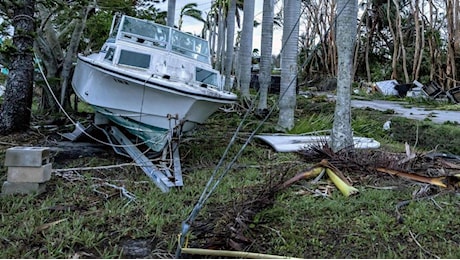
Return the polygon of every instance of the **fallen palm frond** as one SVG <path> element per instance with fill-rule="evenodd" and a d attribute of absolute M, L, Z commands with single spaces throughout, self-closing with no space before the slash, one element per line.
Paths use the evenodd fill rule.
<path fill-rule="evenodd" d="M 326 172 L 331 180 L 337 188 L 341 191 L 343 195 L 347 197 L 353 194 L 355 194 L 359 192 L 359 190 L 355 188 L 341 178 L 330 168 L 326 168 Z"/>
<path fill-rule="evenodd" d="M 446 180 L 446 177 L 429 177 L 421 176 L 416 174 L 395 170 L 383 168 L 376 168 L 377 171 L 384 173 L 401 177 L 412 180 L 435 185 L 445 188 L 448 186 L 443 182 Z"/>
<path fill-rule="evenodd" d="M 307 179 L 315 177 L 319 175 L 325 171 L 326 170 L 322 167 L 314 166 L 315 167 L 311 168 L 308 170 L 299 174 L 288 180 L 282 184 L 281 188 L 285 188 L 302 179 Z"/>
<path fill-rule="evenodd" d="M 358 193 L 359 191 L 351 185 L 351 184 L 345 177 L 342 172 L 328 161 L 324 159 L 319 163 L 319 164 L 326 168 L 326 172 L 331 180 L 337 188 L 341 191 L 343 195 L 347 196 Z"/>
<path fill-rule="evenodd" d="M 322 161 L 303 173 L 298 174 L 292 178 L 288 180 L 282 184 L 281 188 L 285 188 L 300 180 L 312 178 L 317 176 L 325 172 L 326 172 L 328 176 L 337 188 L 341 191 L 343 195 L 347 196 L 347 197 L 351 195 L 360 192 L 355 188 L 353 187 L 349 181 L 348 181 L 340 170 L 326 160 L 324 158 Z"/>

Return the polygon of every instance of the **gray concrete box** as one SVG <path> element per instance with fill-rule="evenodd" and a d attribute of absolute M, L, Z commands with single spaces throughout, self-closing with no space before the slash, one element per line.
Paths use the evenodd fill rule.
<path fill-rule="evenodd" d="M 5 166 L 22 166 L 35 167 L 39 167 L 45 164 L 49 163 L 50 152 L 48 147 L 25 147 L 20 146 L 7 149 L 5 156 Z"/>
<path fill-rule="evenodd" d="M 36 193 L 38 194 L 44 192 L 46 189 L 46 184 L 44 183 L 20 183 L 4 181 L 2 188 L 2 195 L 17 194 L 31 194 Z"/>
<path fill-rule="evenodd" d="M 8 167 L 7 176 L 7 182 L 33 182 L 42 183 L 48 181 L 51 177 L 52 165 L 53 164 L 49 163 L 39 167 L 31 167 L 17 166 L 19 167 L 12 166 Z"/>

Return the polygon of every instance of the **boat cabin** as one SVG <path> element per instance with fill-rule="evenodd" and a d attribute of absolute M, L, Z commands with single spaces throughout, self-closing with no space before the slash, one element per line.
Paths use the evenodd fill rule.
<path fill-rule="evenodd" d="M 109 38 L 103 46 L 100 52 L 102 61 L 131 70 L 144 71 L 150 75 L 167 79 L 183 82 L 189 84 L 193 82 L 200 84 L 203 87 L 212 86 L 222 90 L 221 83 L 223 81 L 217 72 L 211 67 L 211 60 L 208 42 L 202 38 L 162 25 L 149 21 L 127 16 L 114 17 Z"/>

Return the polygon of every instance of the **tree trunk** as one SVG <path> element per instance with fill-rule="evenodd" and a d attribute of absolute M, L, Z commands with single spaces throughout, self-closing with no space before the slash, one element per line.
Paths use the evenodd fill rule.
<path fill-rule="evenodd" d="M 370 20 L 369 15 L 366 15 L 366 28 L 368 29 L 367 32 L 366 42 L 365 51 L 365 58 L 364 56 L 365 61 L 365 65 L 367 78 L 367 82 L 372 82 L 371 73 L 369 61 L 369 52 L 370 44 L 372 36 L 372 31 L 373 30 L 369 31 L 370 25 Z"/>
<path fill-rule="evenodd" d="M 451 88 L 455 85 L 454 78 L 455 80 L 455 73 L 456 69 L 455 62 L 455 25 L 456 25 L 454 9 L 456 0 L 447 0 L 446 3 L 447 15 L 446 20 L 447 18 L 447 28 L 448 36 L 446 46 L 447 44 L 447 57 L 445 73 L 446 75 L 446 83 L 444 87 L 445 91 Z"/>
<path fill-rule="evenodd" d="M 254 17 L 255 1 L 244 1 L 244 11 L 243 26 L 241 36 L 239 55 L 240 74 L 239 83 L 243 100 L 250 100 L 250 95 L 249 88 L 251 76 L 252 50 L 253 33 L 254 21 Z"/>
<path fill-rule="evenodd" d="M 219 7 L 220 5 L 218 16 L 218 33 L 216 55 L 217 58 L 215 68 L 221 72 L 222 72 L 223 65 L 222 67 L 223 60 L 222 59 L 224 51 L 225 33 L 225 21 L 224 16 L 222 11 L 223 5 L 221 1 L 219 1 Z"/>
<path fill-rule="evenodd" d="M 331 146 L 334 151 L 353 148 L 353 136 L 351 124 L 351 85 L 352 81 L 350 68 L 353 68 L 353 56 L 356 38 L 357 20 L 357 0 L 337 0 L 337 27 L 336 42 L 338 58 L 337 89 L 337 97 L 332 131 L 331 136 Z"/>
<path fill-rule="evenodd" d="M 330 27 L 331 28 L 330 32 L 328 35 L 329 40 L 327 44 L 328 44 L 330 65 L 331 73 L 333 75 L 337 75 L 337 69 L 336 71 L 338 61 L 337 60 L 337 54 L 336 37 L 337 31 L 335 27 L 334 29 L 335 25 Z M 334 19 L 336 19 L 336 15 L 334 15 L 334 11 L 336 7 L 336 5 L 335 1 L 326 1 L 326 3 L 330 3 L 330 9 L 331 11 L 329 23 L 330 25 L 334 25 L 335 24 Z"/>
<path fill-rule="evenodd" d="M 424 42 L 424 36 L 423 38 L 424 32 L 422 25 L 423 27 L 423 22 L 419 17 L 420 10 L 419 9 L 419 1 L 415 0 L 414 3 L 413 7 L 413 11 L 414 15 L 413 15 L 415 27 L 415 36 L 414 53 L 412 73 L 412 80 L 417 80 L 419 76 L 420 67 L 421 65 L 421 61 L 423 56 Z"/>
<path fill-rule="evenodd" d="M 27 130 L 30 126 L 31 111 L 33 90 L 33 77 L 34 73 L 33 54 L 33 49 L 35 29 L 35 21 L 34 17 L 35 5 L 35 0 L 24 0 L 14 2 L 12 23 L 15 29 L 13 40 L 16 52 L 12 53 L 11 65 L 4 95 L 4 100 L 0 112 L 0 133 L 5 135 L 13 132 L 17 132 Z"/>
<path fill-rule="evenodd" d="M 406 52 L 402 30 L 401 14 L 400 12 L 399 3 L 397 0 L 393 0 L 394 5 L 395 3 L 396 13 L 396 31 L 397 35 L 395 35 L 395 39 L 397 37 L 399 38 L 399 42 L 400 52 L 402 60 L 402 66 L 404 74 L 404 78 L 406 83 L 409 82 L 409 75 L 407 69 L 407 59 Z"/>
<path fill-rule="evenodd" d="M 174 27 L 175 15 L 176 0 L 168 0 L 167 20 L 167 26 Z"/>
<path fill-rule="evenodd" d="M 442 74 L 438 74 L 438 68 L 440 64 L 438 46 L 434 32 L 435 28 L 434 22 L 438 20 L 438 11 L 432 0 L 429 0 L 429 31 L 431 32 L 429 35 L 428 41 L 430 56 L 431 65 L 430 68 L 430 79 L 431 81 L 435 80 L 439 83 L 443 85 Z"/>
<path fill-rule="evenodd" d="M 263 7 L 263 18 L 262 22 L 261 43 L 261 54 L 259 76 L 260 93 L 259 98 L 258 109 L 261 110 L 267 109 L 267 103 L 268 89 L 271 83 L 271 71 L 272 67 L 271 65 L 272 55 L 273 33 L 274 6 L 274 0 L 264 0 Z"/>
<path fill-rule="evenodd" d="M 231 83 L 231 79 L 234 51 L 234 42 L 235 22 L 236 0 L 230 0 L 230 4 L 227 16 L 227 28 L 226 51 L 224 71 L 225 79 L 225 89 L 228 90 L 232 89 Z"/>
<path fill-rule="evenodd" d="M 61 92 L 60 103 L 62 107 L 67 107 L 70 103 L 70 97 L 68 89 L 69 83 L 71 80 L 71 76 L 72 76 L 71 72 L 73 68 L 73 61 L 77 54 L 78 48 L 83 31 L 86 26 L 86 23 L 89 11 L 93 8 L 91 3 L 87 6 L 82 8 L 82 12 L 81 17 L 77 19 L 74 30 L 72 34 L 71 40 L 64 59 L 63 68 L 61 74 Z"/>
<path fill-rule="evenodd" d="M 283 42 L 284 46 L 281 55 L 282 55 L 281 66 L 281 79 L 279 109 L 280 109 L 278 122 L 278 126 L 284 129 L 289 130 L 294 127 L 294 112 L 296 104 L 296 93 L 297 71 L 298 38 L 299 36 L 299 25 L 298 21 L 300 14 L 300 0 L 284 0 L 284 13 Z"/>
<path fill-rule="evenodd" d="M 391 35 L 393 40 L 393 47 L 392 64 L 391 66 L 392 70 L 391 79 L 396 79 L 398 78 L 397 69 L 397 64 L 399 57 L 399 39 L 394 30 L 392 26 L 397 27 L 397 25 L 394 26 L 392 23 L 392 20 L 390 16 L 391 4 L 391 0 L 387 0 L 387 18 Z"/>

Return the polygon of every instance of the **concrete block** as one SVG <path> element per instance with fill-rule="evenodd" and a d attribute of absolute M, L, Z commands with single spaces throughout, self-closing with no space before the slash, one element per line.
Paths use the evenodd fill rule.
<path fill-rule="evenodd" d="M 2 195 L 17 194 L 31 194 L 35 193 L 38 194 L 44 192 L 46 189 L 46 184 L 44 183 L 21 183 L 4 181 L 2 188 Z"/>
<path fill-rule="evenodd" d="M 7 182 L 31 182 L 42 183 L 48 181 L 51 177 L 52 165 L 53 164 L 49 163 L 39 167 L 26 167 L 22 166 L 16 167 L 12 166 L 8 167 L 7 176 Z"/>
<path fill-rule="evenodd" d="M 43 165 L 49 163 L 50 152 L 48 147 L 25 147 L 20 146 L 7 149 L 5 156 L 5 166 L 19 166 L 38 167 Z"/>

